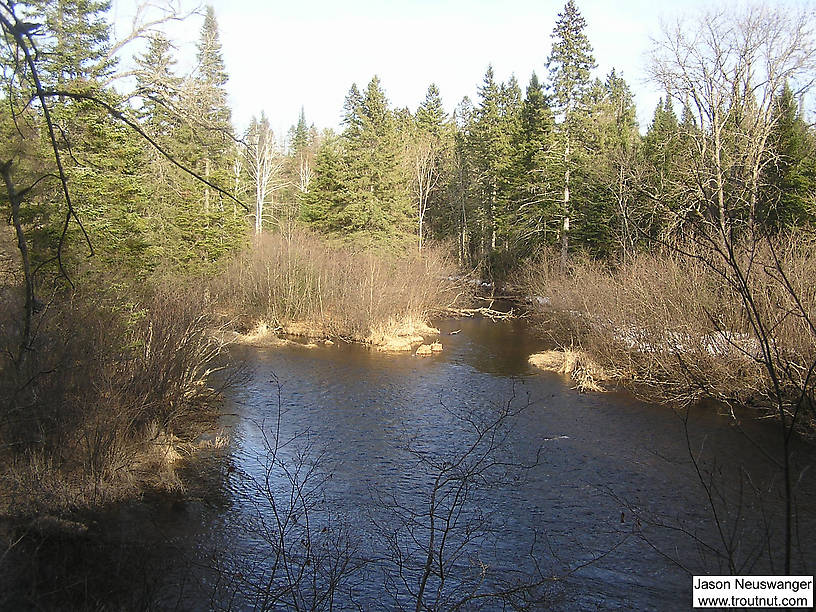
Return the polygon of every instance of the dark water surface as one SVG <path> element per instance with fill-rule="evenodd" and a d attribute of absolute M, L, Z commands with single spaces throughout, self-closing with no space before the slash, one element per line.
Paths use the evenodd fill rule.
<path fill-rule="evenodd" d="M 455 457 L 471 439 L 467 424 L 454 414 L 488 414 L 502 406 L 524 407 L 503 449 L 520 460 L 531 460 L 541 447 L 540 463 L 517 479 L 486 488 L 473 498 L 498 531 L 474 542 L 464 559 L 478 558 L 500 572 L 531 567 L 530 548 L 545 574 L 562 578 L 546 585 L 546 607 L 554 609 L 610 609 L 671 610 L 691 608 L 691 573 L 728 573 L 716 556 L 694 537 L 721 549 L 705 492 L 690 460 L 682 419 L 671 409 L 639 402 L 626 393 L 578 394 L 563 376 L 535 371 L 527 364 L 528 355 L 547 347 L 520 321 L 494 322 L 474 319 L 439 321 L 445 351 L 428 358 L 382 354 L 357 346 L 262 348 L 236 347 L 233 357 L 247 361 L 248 380 L 230 394 L 225 422 L 232 435 L 227 460 L 201 504 L 191 504 L 173 520 L 195 544 L 203 576 L 195 593 L 215 592 L 213 605 L 249 609 L 259 603 L 239 587 L 264 573 L 264 525 L 274 524 L 269 502 L 253 485 L 265 481 L 265 450 L 279 427 L 278 441 L 294 440 L 278 453 L 291 466 L 301 457 L 309 467 L 320 453 L 323 466 L 314 473 L 326 480 L 315 497 L 314 524 L 347 525 L 357 555 L 372 560 L 351 588 L 352 598 L 360 607 L 389 609 L 406 600 L 394 596 L 376 566 L 387 555 L 383 523 L 389 509 L 374 501 L 383 492 L 421 510 L 432 482 L 406 446 L 420 447 L 428 457 Z M 744 433 L 713 409 L 693 408 L 689 417 L 690 446 L 704 458 L 705 477 L 724 500 L 718 513 L 740 559 L 756 560 L 743 573 L 774 573 L 762 546 L 767 531 L 778 542 L 780 522 L 776 472 L 756 445 L 775 451 L 778 435 L 773 423 L 746 421 Z M 799 570 L 814 551 L 814 472 L 805 470 L 798 483 L 797 502 L 802 517 L 797 534 Z M 797 475 L 816 458 L 812 447 L 797 448 Z M 270 475 L 269 488 L 285 496 L 287 484 L 279 471 Z M 348 608 L 351 600 L 338 596 L 335 609 Z M 779 560 L 778 551 L 771 545 L 771 556 Z"/>

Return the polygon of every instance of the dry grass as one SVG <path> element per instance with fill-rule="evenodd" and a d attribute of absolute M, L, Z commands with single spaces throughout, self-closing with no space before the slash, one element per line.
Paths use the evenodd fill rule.
<path fill-rule="evenodd" d="M 442 309 L 454 300 L 456 287 L 450 279 L 455 268 L 442 251 L 428 248 L 421 255 L 411 252 L 398 256 L 329 244 L 325 239 L 306 231 L 297 231 L 288 235 L 268 234 L 258 238 L 250 248 L 238 256 L 215 282 L 213 292 L 222 308 L 249 330 L 264 320 L 270 329 L 314 339 L 337 337 L 373 345 L 386 344 L 393 339 L 397 345 L 415 329 L 417 333 L 433 311 Z"/>
<path fill-rule="evenodd" d="M 553 350 L 534 354 L 529 357 L 529 362 L 534 366 L 545 371 L 550 371 L 569 376 L 576 384 L 576 388 L 581 392 L 601 392 L 605 390 L 600 383 L 611 379 L 611 376 L 584 351 L 569 349 Z"/>
<path fill-rule="evenodd" d="M 202 292 L 164 287 L 125 307 L 116 294 L 96 292 L 92 301 L 78 292 L 51 304 L 37 319 L 36 339 L 21 365 L 10 358 L 16 351 L 19 340 L 14 332 L 15 302 L 3 314 L 0 396 L 3 408 L 0 418 L 0 515 L 63 514 L 138 495 L 145 487 L 173 491 L 182 488 L 175 470 L 183 440 L 192 438 L 213 416 L 207 405 L 216 392 L 207 383 L 222 345 L 210 333 L 213 324 Z"/>
<path fill-rule="evenodd" d="M 760 339 L 734 286 L 732 272 L 699 246 L 686 246 L 687 256 L 674 250 L 638 256 L 612 270 L 591 261 L 575 261 L 568 276 L 560 273 L 556 254 L 549 254 L 527 269 L 523 285 L 548 320 L 547 328 L 561 345 L 579 345 L 613 376 L 629 380 L 667 400 L 684 403 L 704 397 L 755 404 L 769 403 L 773 384 L 760 356 Z M 816 317 L 816 250 L 812 240 L 796 235 L 776 244 L 777 267 L 770 247 L 739 250 L 737 256 L 761 319 L 771 334 L 770 343 L 773 362 L 789 374 L 784 393 L 791 397 L 814 384 L 806 379 L 810 365 L 816 362 L 816 336 L 802 313 L 808 313 L 812 322 Z M 779 272 L 783 270 L 792 291 L 784 286 Z"/>

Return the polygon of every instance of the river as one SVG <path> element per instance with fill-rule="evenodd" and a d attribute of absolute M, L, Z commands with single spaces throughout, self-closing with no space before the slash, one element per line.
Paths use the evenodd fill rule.
<path fill-rule="evenodd" d="M 447 579 L 442 587 L 432 574 L 422 598 L 443 610 L 469 589 L 481 594 L 507 586 L 503 579 L 539 581 L 534 608 L 664 610 L 691 607 L 691 574 L 727 574 L 725 561 L 714 552 L 724 550 L 704 487 L 690 459 L 690 448 L 700 460 L 703 482 L 709 486 L 725 536 L 744 574 L 780 573 L 778 472 L 758 448 L 777 453 L 778 432 L 773 423 L 738 414 L 741 425 L 710 407 L 695 406 L 688 414 L 686 437 L 682 412 L 639 401 L 624 392 L 578 394 L 564 376 L 536 371 L 527 364 L 528 355 L 548 347 L 522 320 L 446 319 L 437 322 L 445 350 L 428 358 L 383 354 L 352 345 L 270 348 L 235 347 L 229 356 L 245 363 L 246 379 L 228 393 L 223 424 L 231 440 L 212 465 L 205 489 L 163 525 L 194 558 L 195 576 L 183 599 L 232 610 L 271 607 L 284 565 L 302 570 L 301 605 L 312 605 L 329 580 L 335 580 L 334 609 L 412 607 L 422 575 L 429 532 L 427 509 L 437 473 L 456 463 L 474 439 L 474 427 L 509 408 L 514 415 L 501 422 L 491 453 L 497 464 L 472 475 L 465 488 L 438 490 L 439 516 L 453 508 L 460 522 L 447 534 L 436 524 L 436 546 L 447 535 L 443 559 Z M 796 572 L 803 573 L 814 552 L 815 481 L 809 467 L 816 459 L 813 447 L 800 443 L 795 449 L 798 518 Z M 270 554 L 280 543 L 281 529 L 288 539 L 285 557 Z M 490 609 L 501 608 L 497 600 L 477 599 L 462 609 L 480 602 Z M 291 497 L 291 477 L 301 488 L 301 497 Z M 457 490 L 468 493 L 460 504 L 448 495 Z"/>

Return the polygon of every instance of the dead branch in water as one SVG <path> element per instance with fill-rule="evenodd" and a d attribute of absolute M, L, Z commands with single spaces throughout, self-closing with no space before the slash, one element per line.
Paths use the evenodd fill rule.
<path fill-rule="evenodd" d="M 482 316 L 495 321 L 517 318 L 521 316 L 512 310 L 506 312 L 495 310 L 489 307 L 471 308 L 459 308 L 447 307 L 444 312 L 448 315 L 465 317 Z"/>

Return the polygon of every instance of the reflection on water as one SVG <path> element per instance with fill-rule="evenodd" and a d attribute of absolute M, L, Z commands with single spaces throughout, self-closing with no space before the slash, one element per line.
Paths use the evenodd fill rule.
<path fill-rule="evenodd" d="M 546 571 L 569 577 L 550 587 L 549 606 L 565 609 L 664 609 L 690 606 L 691 579 L 687 572 L 723 573 L 715 558 L 704 553 L 688 532 L 716 543 L 710 512 L 689 456 L 681 418 L 670 409 L 637 402 L 625 393 L 577 394 L 562 376 L 532 371 L 526 357 L 546 347 L 518 320 L 496 323 L 480 319 L 439 321 L 445 351 L 423 360 L 409 355 L 384 355 L 356 346 L 269 349 L 235 348 L 232 356 L 246 361 L 251 376 L 229 399 L 227 423 L 234 429 L 229 462 L 219 468 L 228 503 L 207 505 L 187 535 L 202 552 L 217 549 L 226 564 L 255 559 L 255 571 L 263 573 L 267 503 L 255 485 L 266 482 L 269 436 L 279 428 L 278 440 L 291 442 L 276 455 L 288 466 L 321 455 L 320 475 L 326 479 L 316 500 L 315 520 L 336 520 L 350 526 L 357 553 L 369 559 L 384 557 L 387 540 L 370 525 L 381 510 L 374 497 L 384 492 L 408 503 L 426 500 L 430 481 L 407 448 L 420 447 L 427 457 L 455 457 L 469 438 L 469 426 L 454 414 L 483 414 L 508 404 L 524 406 L 505 450 L 524 462 L 543 449 L 539 464 L 521 477 L 486 491 L 479 504 L 501 528 L 500 538 L 479 540 L 490 551 L 476 551 L 495 566 L 508 571 L 525 564 L 533 533 L 537 540 L 536 554 Z M 746 574 L 770 571 L 763 554 L 750 552 L 760 525 L 756 499 L 740 488 L 734 466 L 741 466 L 758 489 L 772 481 L 774 471 L 756 450 L 754 443 L 774 449 L 776 432 L 772 426 L 748 422 L 750 440 L 711 410 L 694 409 L 690 415 L 691 447 L 709 460 L 717 458 L 717 484 L 734 515 L 741 513 L 737 534 L 741 558 L 759 558 Z M 353 596 L 366 607 L 393 604 L 375 570 L 368 566 L 365 580 L 352 586 Z M 812 509 L 816 496 L 812 478 L 802 478 L 798 493 L 798 507 Z M 804 560 L 813 550 L 811 515 L 800 523 Z M 776 530 L 775 500 L 772 486 L 762 497 L 772 530 Z M 796 452 L 799 469 L 813 461 L 813 448 L 803 447 Z M 285 472 L 271 473 L 272 485 L 286 491 Z M 236 599 L 232 605 L 252 607 L 258 602 Z M 309 447 L 307 459 L 298 454 Z"/>

